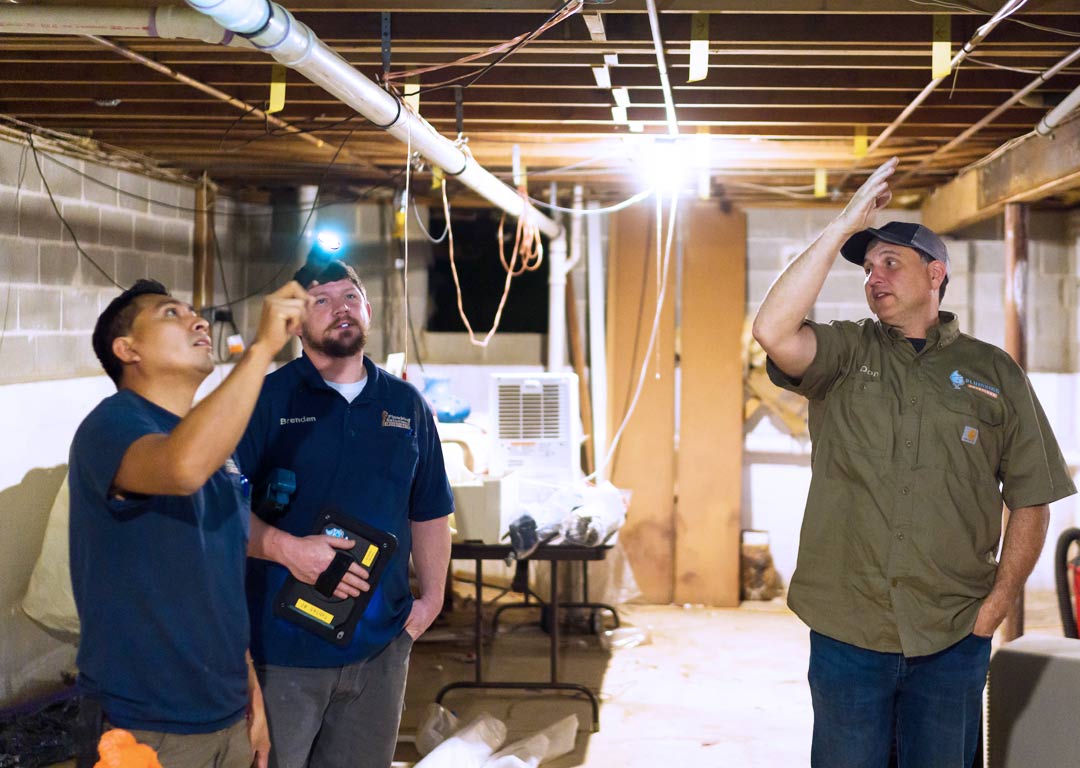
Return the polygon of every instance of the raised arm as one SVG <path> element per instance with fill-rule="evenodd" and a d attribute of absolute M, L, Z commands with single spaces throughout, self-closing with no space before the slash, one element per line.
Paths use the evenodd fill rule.
<path fill-rule="evenodd" d="M 113 482 L 119 491 L 141 494 L 189 495 L 201 488 L 215 471 L 220 468 L 234 451 L 254 408 L 267 368 L 275 355 L 298 330 L 306 310 L 307 294 L 297 283 L 292 282 L 265 298 L 256 338 L 227 379 L 187 414 L 170 434 L 148 434 L 132 443 L 125 453 Z"/>
<path fill-rule="evenodd" d="M 803 323 L 818 295 L 841 247 L 851 235 L 869 226 L 876 211 L 886 206 L 891 199 L 888 181 L 896 169 L 898 160 L 894 157 L 879 166 L 857 191 L 840 215 L 830 223 L 813 243 L 784 269 L 770 288 L 754 320 L 752 331 L 754 337 L 781 370 L 791 378 L 800 378 L 809 367 L 816 353 L 816 338 L 812 330 Z"/>

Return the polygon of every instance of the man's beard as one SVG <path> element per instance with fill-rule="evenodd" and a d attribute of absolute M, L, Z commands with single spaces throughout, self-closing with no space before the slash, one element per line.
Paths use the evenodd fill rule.
<path fill-rule="evenodd" d="M 312 335 L 305 335 L 304 340 L 305 345 L 315 351 L 332 358 L 348 358 L 357 355 L 365 347 L 367 339 L 366 330 L 356 325 L 357 334 L 351 337 L 335 338 L 325 334 L 321 339 L 317 339 Z"/>

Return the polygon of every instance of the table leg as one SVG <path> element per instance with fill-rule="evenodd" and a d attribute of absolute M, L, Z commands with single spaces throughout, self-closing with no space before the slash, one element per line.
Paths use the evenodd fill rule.
<path fill-rule="evenodd" d="M 483 679 L 482 665 L 483 661 L 483 624 L 482 575 L 482 560 L 478 558 L 475 562 L 476 584 L 474 630 L 475 668 L 475 682 L 480 683 Z"/>
<path fill-rule="evenodd" d="M 558 591 L 558 562 L 553 559 L 550 563 L 551 594 L 549 605 L 549 618 L 551 623 L 550 640 L 550 680 L 553 684 L 558 682 L 559 629 L 560 621 Z"/>

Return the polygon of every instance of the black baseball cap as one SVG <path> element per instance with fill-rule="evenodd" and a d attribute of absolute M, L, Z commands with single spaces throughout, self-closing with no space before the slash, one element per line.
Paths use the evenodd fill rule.
<path fill-rule="evenodd" d="M 864 261 L 866 250 L 870 242 L 877 240 L 912 248 L 930 258 L 942 262 L 946 268 L 946 275 L 949 275 L 949 259 L 946 246 L 940 237 L 927 227 L 915 223 L 892 221 L 879 228 L 868 228 L 851 236 L 841 248 L 841 255 L 847 260 L 861 267 Z"/>
<path fill-rule="evenodd" d="M 363 285 L 355 270 L 343 261 L 335 259 L 325 259 L 313 258 L 310 254 L 308 259 L 302 267 L 293 275 L 293 279 L 306 289 L 310 288 L 313 283 L 317 281 L 322 284 L 348 279 L 363 290 Z"/>

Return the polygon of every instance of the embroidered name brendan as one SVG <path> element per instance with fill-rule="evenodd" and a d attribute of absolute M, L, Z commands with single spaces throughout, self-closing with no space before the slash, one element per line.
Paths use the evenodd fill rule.
<path fill-rule="evenodd" d="M 282 418 L 278 421 L 280 425 L 315 422 L 316 418 L 312 416 Z"/>

